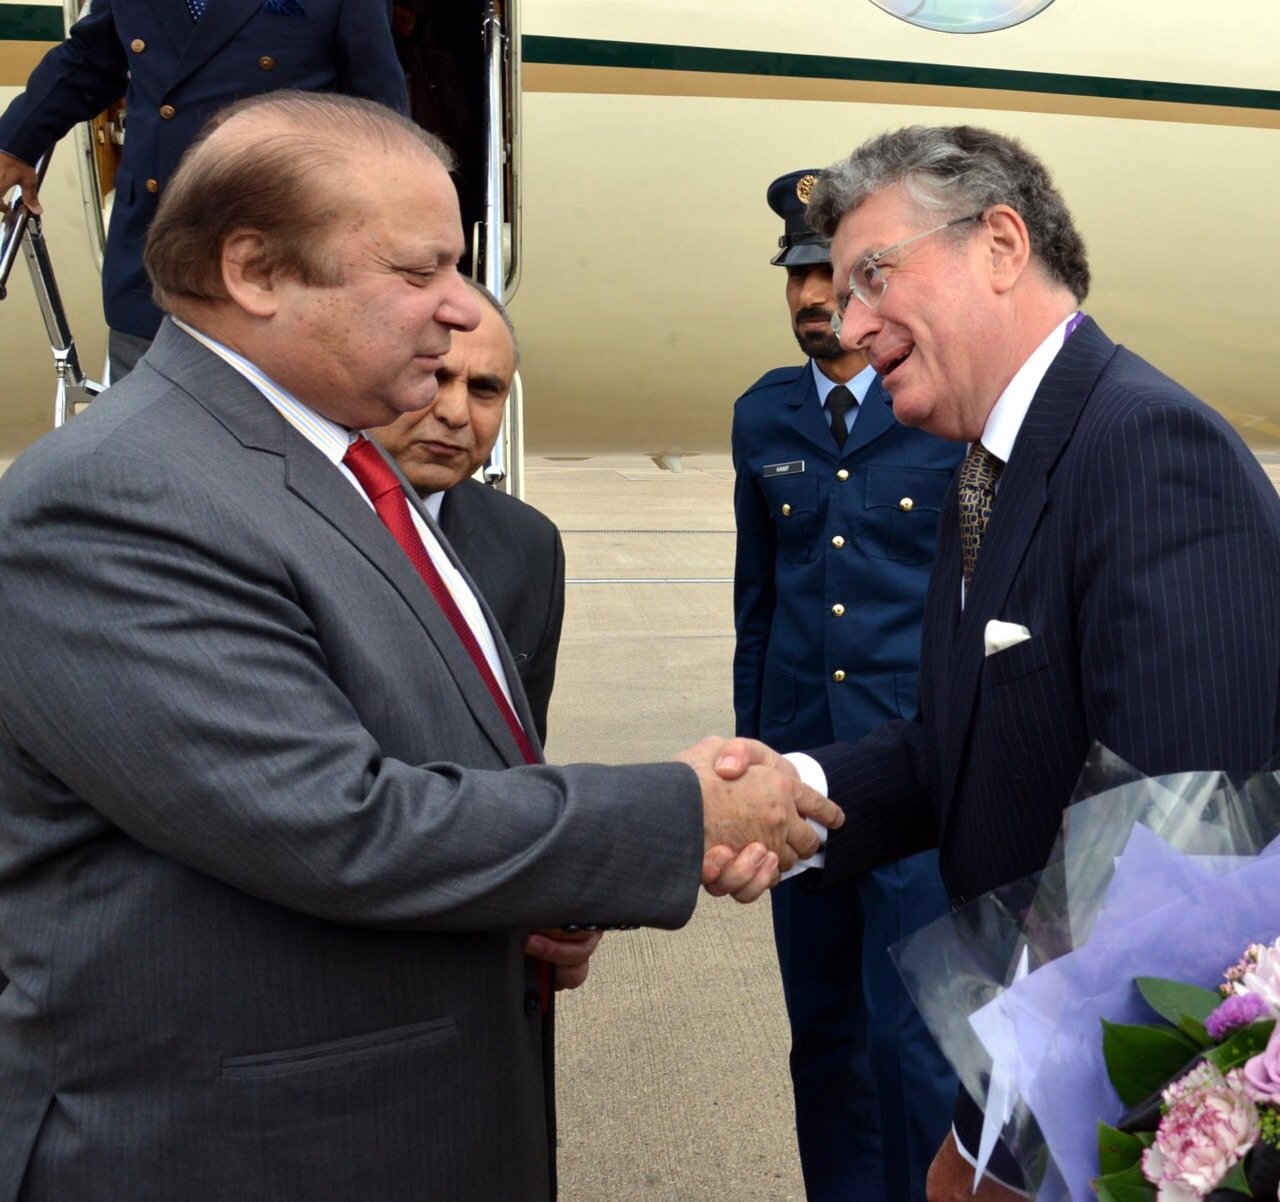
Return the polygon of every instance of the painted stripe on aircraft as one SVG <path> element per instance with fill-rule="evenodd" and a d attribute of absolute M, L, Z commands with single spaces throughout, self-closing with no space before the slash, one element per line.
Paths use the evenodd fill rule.
<path fill-rule="evenodd" d="M 1260 89 L 898 61 L 525 34 L 522 39 L 523 90 L 534 92 L 704 96 L 755 99 L 811 100 L 1023 111 L 1280 129 L 1280 91 Z M 0 83 L 20 87 L 41 55 L 63 36 L 62 8 L 55 2 L 0 4 Z"/>
<path fill-rule="evenodd" d="M 54 3 L 7 3 L 0 5 L 0 41 L 32 41 L 50 43 L 62 40 L 64 34 L 63 11 L 61 5 L 55 1 Z"/>
<path fill-rule="evenodd" d="M 743 95 L 730 81 L 754 80 L 756 96 L 796 97 L 796 81 L 830 84 L 877 85 L 889 103 L 903 103 L 901 94 L 887 89 L 930 89 L 935 95 L 972 92 L 1070 98 L 1072 107 L 1048 107 L 1045 111 L 1097 112 L 1098 103 L 1128 102 L 1155 105 L 1280 113 L 1280 91 L 1234 87 L 885 60 L 547 36 L 526 34 L 521 40 L 525 71 L 532 67 L 592 68 L 650 73 L 669 85 L 676 75 L 725 77 L 725 90 L 709 91 L 692 84 L 685 93 Z M 805 97 L 828 99 L 829 91 L 801 89 Z M 549 78 L 536 72 L 527 90 L 541 90 L 536 80 Z M 1271 120 L 1255 118 L 1250 124 L 1272 124 Z M 786 91 L 778 90 L 783 81 L 790 81 Z"/>

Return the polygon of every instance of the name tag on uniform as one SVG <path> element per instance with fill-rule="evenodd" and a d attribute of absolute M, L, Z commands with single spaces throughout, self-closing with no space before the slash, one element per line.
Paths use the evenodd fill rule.
<path fill-rule="evenodd" d="M 805 472 L 805 461 L 799 460 L 763 466 L 762 471 L 762 478 L 799 474 Z"/>

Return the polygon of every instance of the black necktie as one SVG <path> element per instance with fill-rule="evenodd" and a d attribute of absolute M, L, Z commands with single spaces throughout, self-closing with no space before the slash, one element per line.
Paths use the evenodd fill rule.
<path fill-rule="evenodd" d="M 843 450 L 848 434 L 845 418 L 848 413 L 857 403 L 851 391 L 845 385 L 838 385 L 828 393 L 825 405 L 831 416 L 831 430 L 838 450 Z"/>

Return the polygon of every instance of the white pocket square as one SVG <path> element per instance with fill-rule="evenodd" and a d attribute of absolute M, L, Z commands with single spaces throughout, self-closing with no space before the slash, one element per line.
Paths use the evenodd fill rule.
<path fill-rule="evenodd" d="M 1030 631 L 1023 625 L 997 620 L 992 620 L 987 623 L 984 634 L 985 656 L 990 656 L 1032 638 Z"/>

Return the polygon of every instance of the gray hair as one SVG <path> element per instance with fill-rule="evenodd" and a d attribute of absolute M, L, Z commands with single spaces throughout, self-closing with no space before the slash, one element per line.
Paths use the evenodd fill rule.
<path fill-rule="evenodd" d="M 1046 167 L 1018 141 L 986 129 L 968 126 L 940 127 L 912 126 L 880 135 L 855 149 L 849 157 L 826 168 L 813 189 L 806 216 L 813 229 L 831 238 L 841 218 L 881 190 L 899 184 L 920 208 L 943 215 L 959 216 L 1003 203 L 1018 212 L 1028 228 L 1032 252 L 1049 276 L 1070 290 L 1079 304 L 1089 294 L 1090 274 L 1084 243 Z M 956 236 L 964 237 L 969 227 L 959 226 Z"/>
<path fill-rule="evenodd" d="M 512 343 L 516 368 L 519 369 L 520 355 L 519 344 L 514 325 L 504 304 L 483 284 L 470 277 L 464 277 L 466 284 L 485 301 L 501 320 L 508 332 Z"/>

